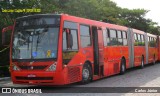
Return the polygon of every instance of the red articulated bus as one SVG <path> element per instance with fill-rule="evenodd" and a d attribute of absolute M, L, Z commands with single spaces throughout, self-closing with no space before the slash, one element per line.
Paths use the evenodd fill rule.
<path fill-rule="evenodd" d="M 16 19 L 13 29 L 12 37 L 11 41 L 10 62 L 10 66 L 11 76 L 13 83 L 18 84 L 48 85 L 63 85 L 72 83 L 77 82 L 87 83 L 92 80 L 96 80 L 105 77 L 116 74 L 125 74 L 126 69 L 138 66 L 144 67 L 145 64 L 151 63 L 155 63 L 158 59 L 160 55 L 158 50 L 160 50 L 159 37 L 155 35 L 149 34 L 142 31 L 122 26 L 101 22 L 78 17 L 68 15 L 64 14 L 57 15 L 53 14 L 41 14 L 39 15 L 33 15 L 21 17 Z"/>

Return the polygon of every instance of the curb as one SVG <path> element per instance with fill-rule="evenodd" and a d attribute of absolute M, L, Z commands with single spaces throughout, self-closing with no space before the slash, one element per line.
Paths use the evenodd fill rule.
<path fill-rule="evenodd" d="M 10 79 L 10 77 L 2 77 L 4 78 L 0 78 L 0 81 Z"/>

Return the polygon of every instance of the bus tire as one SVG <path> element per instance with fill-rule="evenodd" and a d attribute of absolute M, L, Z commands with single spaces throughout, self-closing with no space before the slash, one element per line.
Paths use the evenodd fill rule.
<path fill-rule="evenodd" d="M 126 63 L 124 58 L 121 59 L 121 60 L 120 73 L 122 75 L 125 73 L 126 69 Z"/>
<path fill-rule="evenodd" d="M 141 64 L 140 68 L 143 69 L 144 67 L 144 57 L 142 56 L 141 60 Z"/>
<path fill-rule="evenodd" d="M 156 63 L 155 56 L 154 54 L 153 61 L 153 65 L 157 64 Z"/>
<path fill-rule="evenodd" d="M 92 79 L 92 73 L 91 66 L 89 64 L 85 63 L 82 70 L 82 79 L 81 84 L 85 84 L 89 83 Z"/>

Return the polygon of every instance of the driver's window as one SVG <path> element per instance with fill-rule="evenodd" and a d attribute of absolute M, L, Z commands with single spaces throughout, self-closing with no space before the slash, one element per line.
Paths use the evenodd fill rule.
<path fill-rule="evenodd" d="M 77 51 L 78 49 L 78 41 L 77 34 L 77 30 L 73 30 L 65 29 L 69 31 L 66 32 L 65 30 L 63 33 L 63 51 Z"/>
<path fill-rule="evenodd" d="M 68 64 L 71 59 L 77 54 L 78 50 L 78 33 L 77 29 L 78 31 L 77 23 L 66 21 L 64 22 L 63 37 L 63 62 L 64 64 Z"/>

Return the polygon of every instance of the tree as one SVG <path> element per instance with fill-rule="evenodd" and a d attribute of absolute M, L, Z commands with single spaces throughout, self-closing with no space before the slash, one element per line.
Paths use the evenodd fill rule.
<path fill-rule="evenodd" d="M 149 11 L 144 9 L 135 9 L 131 10 L 127 9 L 121 9 L 121 13 L 118 15 L 117 20 L 118 18 L 117 24 L 123 25 L 129 27 L 137 29 L 150 33 L 155 34 L 159 34 L 158 28 L 156 27 L 157 25 L 157 23 L 152 21 L 151 19 L 146 19 L 145 16 Z"/>
<path fill-rule="evenodd" d="M 158 24 L 149 19 L 146 19 L 145 16 L 148 11 L 149 10 L 141 9 L 135 9 L 131 10 L 124 8 L 124 9 L 117 6 L 117 4 L 109 0 L 12 0 L 12 2 L 9 0 L 2 0 L 0 3 L 1 8 L 4 9 L 18 9 L 39 8 L 43 11 L 40 13 L 44 14 L 49 13 L 63 13 L 72 15 L 86 18 L 109 23 L 117 24 L 133 28 L 145 31 L 146 32 L 152 32 L 153 31 L 157 33 L 157 28 L 156 25 Z M 12 25 L 15 18 L 26 15 L 36 14 L 38 13 L 29 13 L 23 12 L 21 13 L 1 13 L 0 16 L 1 20 L 0 21 L 0 29 L 1 29 L 6 26 L 11 25 Z"/>

